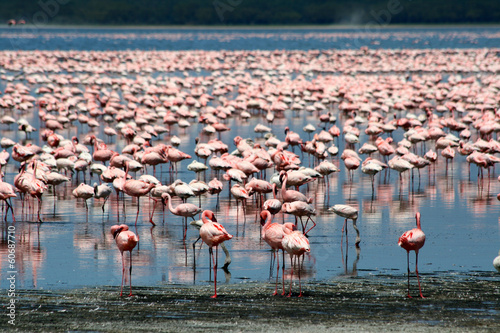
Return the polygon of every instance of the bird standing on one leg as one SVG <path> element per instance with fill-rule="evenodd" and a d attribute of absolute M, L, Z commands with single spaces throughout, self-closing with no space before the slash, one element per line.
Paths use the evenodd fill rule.
<path fill-rule="evenodd" d="M 122 259 L 122 276 L 121 289 L 120 296 L 122 296 L 123 288 L 123 284 L 125 272 L 125 265 L 123 251 L 129 251 L 130 253 L 129 279 L 130 283 L 130 292 L 129 296 L 132 296 L 132 285 L 131 281 L 132 265 L 132 251 L 135 247 L 139 239 L 133 232 L 128 230 L 129 229 L 127 225 L 121 224 L 123 225 L 113 225 L 111 228 L 111 232 L 116 242 L 116 244 L 121 253 Z"/>
<path fill-rule="evenodd" d="M 410 277 L 409 260 L 409 252 L 413 250 L 416 254 L 416 272 L 419 288 L 421 298 L 425 298 L 422 294 L 418 270 L 418 253 L 420 248 L 422 248 L 425 242 L 425 234 L 421 229 L 420 218 L 420 214 L 418 211 L 416 214 L 416 220 L 417 228 L 412 229 L 406 232 L 399 238 L 398 245 L 403 248 L 407 251 L 407 262 L 408 284 L 408 297 L 411 298 L 410 294 L 409 275 Z"/>

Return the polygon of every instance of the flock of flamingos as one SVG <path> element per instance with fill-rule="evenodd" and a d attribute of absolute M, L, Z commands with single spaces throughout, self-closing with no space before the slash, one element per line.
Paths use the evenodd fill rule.
<path fill-rule="evenodd" d="M 398 172 L 400 184 L 413 178 L 413 169 L 431 172 L 437 160 L 447 161 L 439 166 L 447 168 L 457 154 L 466 155 L 468 163 L 477 167 L 479 188 L 489 187 L 491 171 L 499 161 L 500 101 L 500 62 L 495 50 L 373 50 L 363 49 L 346 51 L 149 51 L 85 52 L 70 51 L 0 52 L 3 90 L 0 96 L 1 125 L 5 130 L 15 128 L 19 141 L 4 136 L 1 140 L 0 164 L 14 163 L 20 170 L 11 183 L 0 181 L 0 197 L 5 203 L 5 222 L 10 216 L 15 224 L 18 209 L 33 212 L 27 215 L 32 222 L 43 222 L 43 196 L 47 189 L 83 176 L 84 181 L 72 190 L 73 197 L 86 201 L 92 198 L 106 200 L 112 195 L 135 197 L 137 204 L 136 225 L 143 197 L 169 208 L 171 213 L 185 218 L 185 229 L 189 217 L 198 225 L 200 238 L 209 248 L 213 264 L 215 297 L 217 292 L 218 246 L 234 237 L 217 221 L 216 212 L 200 208 L 195 196 L 218 195 L 226 187 L 238 204 L 259 206 L 262 227 L 261 236 L 270 246 L 279 265 L 279 250 L 283 252 L 282 269 L 284 295 L 285 252 L 290 255 L 292 275 L 297 267 L 300 287 L 300 256 L 312 250 L 307 237 L 314 232 L 316 211 L 300 187 L 313 181 L 327 181 L 337 172 L 362 173 L 371 178 L 373 191 L 374 177 L 386 168 Z M 121 296 L 126 273 L 124 252 L 130 252 L 129 276 L 131 296 L 132 251 L 140 240 L 125 223 L 111 226 L 111 232 L 122 255 Z M 410 294 L 409 252 L 416 252 L 416 274 L 418 278 L 418 253 L 426 239 L 421 227 L 419 212 L 415 212 L 416 228 L 405 232 L 397 242 L 408 253 L 408 298 Z M 287 127 L 279 133 L 272 123 L 290 113 L 315 113 L 317 121 L 294 131 Z M 266 138 L 262 145 L 231 131 L 227 121 L 232 118 L 245 123 L 250 117 L 260 117 L 261 121 L 254 129 L 255 136 Z M 194 151 L 181 151 L 176 133 L 189 132 L 194 122 L 201 125 Z M 355 245 L 360 246 L 360 232 L 356 223 L 358 212 L 353 206 L 338 204 L 331 207 L 331 211 L 352 222 L 357 234 Z M 189 183 L 174 179 L 181 164 L 187 162 L 187 169 L 198 176 Z M 170 181 L 165 183 L 156 178 L 157 169 L 168 164 Z M 293 215 L 296 222 L 278 223 L 272 221 L 277 214 Z M 124 143 L 120 151 L 109 148 L 108 143 L 120 140 Z M 210 169 L 216 176 L 208 182 L 199 179 Z M 403 133 L 403 140 L 394 140 L 393 131 Z M 40 139 L 41 147 L 31 142 L 34 135 Z M 65 137 L 70 127 L 76 125 L 74 133 Z M 337 147 L 339 140 L 345 141 L 342 152 Z M 500 272 L 500 256 L 493 264 Z M 154 208 L 148 220 L 154 226 Z M 291 280 L 288 296 L 293 295 Z M 274 294 L 278 293 L 278 275 Z M 183 203 L 173 203 L 175 196 Z M 423 297 L 419 280 L 419 297 Z M 201 222 L 194 221 L 201 213 Z M 232 139 L 223 142 L 221 136 Z"/>

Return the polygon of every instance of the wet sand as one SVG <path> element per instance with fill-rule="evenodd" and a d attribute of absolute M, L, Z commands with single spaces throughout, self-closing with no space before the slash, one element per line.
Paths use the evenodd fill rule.
<path fill-rule="evenodd" d="M 465 274 L 431 274 L 422 276 L 424 299 L 406 297 L 406 277 L 393 275 L 360 277 L 338 277 L 333 280 L 318 282 L 310 281 L 303 284 L 304 297 L 297 297 L 298 285 L 294 284 L 292 297 L 272 296 L 275 284 L 247 282 L 226 285 L 220 282 L 218 290 L 219 298 L 211 300 L 214 285 L 165 285 L 158 287 L 134 287 L 135 297 L 119 297 L 119 286 L 47 291 L 35 290 L 18 290 L 16 329 L 22 332 L 49 332 L 74 331 L 119 332 L 126 331 L 149 332 L 172 332 L 271 331 L 307 332 L 344 331 L 429 331 L 452 332 L 484 331 L 498 332 L 500 328 L 500 277 L 491 271 Z M 4 317 L 0 327 L 4 332 L 12 328 Z M 412 295 L 418 296 L 416 279 L 412 280 Z M 8 298 L 2 293 L 2 303 L 7 304 Z"/>

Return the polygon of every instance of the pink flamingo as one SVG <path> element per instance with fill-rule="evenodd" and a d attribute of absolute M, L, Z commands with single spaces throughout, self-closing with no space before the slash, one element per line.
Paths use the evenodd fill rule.
<path fill-rule="evenodd" d="M 289 202 L 300 201 L 308 203 L 312 203 L 312 198 L 307 198 L 305 195 L 298 191 L 294 190 L 287 190 L 288 174 L 287 172 L 283 171 L 281 172 L 280 173 L 280 180 L 282 184 L 281 193 L 284 202 Z"/>
<path fill-rule="evenodd" d="M 312 206 L 305 202 L 299 201 L 292 202 L 287 202 L 282 205 L 282 209 L 284 213 L 292 214 L 300 219 L 304 236 L 312 229 L 316 226 L 315 221 L 310 217 L 316 215 L 316 211 Z M 314 225 L 306 231 L 308 221 L 310 220 Z M 302 219 L 303 216 L 307 216 L 306 224 L 304 225 Z"/>
<path fill-rule="evenodd" d="M 347 236 L 347 219 L 351 219 L 353 222 L 353 226 L 357 234 L 356 242 L 355 243 L 356 247 L 358 247 L 360 242 L 360 234 L 358 229 L 356 223 L 358 216 L 358 210 L 355 208 L 348 205 L 338 204 L 329 208 L 328 210 L 333 212 L 338 215 L 345 218 L 342 230 L 342 236 L 345 228 L 346 238 L 346 244 L 348 243 Z M 341 241 L 342 244 L 342 238 Z"/>
<path fill-rule="evenodd" d="M 282 241 L 282 246 L 285 251 L 290 254 L 291 264 L 291 273 L 289 293 L 288 297 L 292 296 L 291 295 L 293 276 L 293 262 L 294 256 L 298 258 L 307 252 L 310 252 L 310 248 L 309 241 L 303 233 L 297 230 L 292 231 L 285 225 L 282 226 L 284 235 Z M 299 289 L 300 291 L 298 297 L 302 297 L 301 280 L 300 276 L 301 266 L 299 262 L 299 267 L 298 275 L 299 281 Z"/>
<path fill-rule="evenodd" d="M 218 253 L 218 245 L 227 240 L 230 240 L 233 236 L 229 234 L 226 230 L 222 225 L 218 223 L 214 213 L 209 210 L 205 210 L 202 214 L 203 225 L 200 229 L 200 235 L 202 239 L 209 247 L 210 254 L 212 258 L 213 267 L 214 275 L 214 286 L 215 294 L 210 298 L 217 298 L 217 275 Z M 213 253 L 213 248 L 215 246 L 216 250 L 215 259 Z"/>
<path fill-rule="evenodd" d="M 72 191 L 72 195 L 76 198 L 83 198 L 85 202 L 85 206 L 88 213 L 88 209 L 87 200 L 88 199 L 94 196 L 94 187 L 91 186 L 84 183 L 82 183 Z"/>
<path fill-rule="evenodd" d="M 184 237 L 185 239 L 187 228 L 187 218 L 190 217 L 194 220 L 194 216 L 200 213 L 201 209 L 196 205 L 189 203 L 182 203 L 175 207 L 172 206 L 170 194 L 165 192 L 161 194 L 162 199 L 167 201 L 170 212 L 175 215 L 185 217 L 184 230 Z"/>
<path fill-rule="evenodd" d="M 122 259 L 122 276 L 121 289 L 120 296 L 122 296 L 125 271 L 125 265 L 123 251 L 130 251 L 129 279 L 130 285 L 130 292 L 129 296 L 132 296 L 132 285 L 131 281 L 132 267 L 132 251 L 137 244 L 139 240 L 135 233 L 131 232 L 127 225 L 121 224 L 123 225 L 113 225 L 111 228 L 111 234 L 112 234 L 117 246 L 121 253 Z"/>
<path fill-rule="evenodd" d="M 407 261 L 408 283 L 408 297 L 411 298 L 410 293 L 410 284 L 409 279 L 410 279 L 409 256 L 409 252 L 413 250 L 416 254 L 416 272 L 420 294 L 421 299 L 425 297 L 422 294 L 419 277 L 418 270 L 418 253 L 420 248 L 422 248 L 425 242 L 425 235 L 421 228 L 420 218 L 420 214 L 418 211 L 416 214 L 416 220 L 417 228 L 412 229 L 406 232 L 399 238 L 398 245 L 403 248 L 407 251 Z"/>
<path fill-rule="evenodd" d="M 123 184 L 123 192 L 130 196 L 137 197 L 137 212 L 135 226 L 137 223 L 140 207 L 139 201 L 140 197 L 148 194 L 151 190 L 151 189 L 155 187 L 155 184 L 149 183 L 144 182 L 146 181 L 132 179 L 126 180 Z M 130 163 L 126 162 L 126 170 L 124 179 L 127 179 L 129 170 L 129 164 Z M 155 223 L 152 221 L 152 217 L 150 217 L 150 221 L 155 227 Z"/>
<path fill-rule="evenodd" d="M 276 198 L 277 187 L 276 183 L 272 183 L 272 188 L 273 198 L 271 199 L 266 200 L 262 206 L 263 210 L 268 210 L 272 215 L 276 215 L 279 211 L 281 211 L 282 206 L 282 202 Z"/>
<path fill-rule="evenodd" d="M 245 215 L 245 199 L 249 199 L 249 195 L 248 191 L 244 187 L 239 184 L 236 184 L 231 187 L 230 191 L 236 200 L 237 208 L 237 212 L 238 210 L 238 203 L 241 199 L 244 213 Z"/>
<path fill-rule="evenodd" d="M 211 181 L 209 181 L 207 185 L 208 185 L 209 189 L 208 192 L 213 195 L 214 194 L 218 195 L 217 196 L 217 208 L 219 205 L 219 194 L 222 190 L 223 189 L 223 185 L 221 181 L 214 177 Z"/>
<path fill-rule="evenodd" d="M 43 222 L 40 216 L 42 205 L 42 197 L 43 193 L 47 188 L 46 184 L 41 180 L 36 178 L 36 165 L 37 161 L 33 161 L 33 174 L 27 172 L 28 163 L 23 165 L 21 173 L 17 175 L 14 179 L 14 185 L 18 188 L 20 192 L 24 193 L 29 193 L 32 197 L 36 197 L 38 201 L 37 222 Z"/>
<path fill-rule="evenodd" d="M 12 203 L 10 203 L 10 198 L 13 197 L 17 197 L 17 196 L 14 189 L 12 185 L 6 182 L 3 182 L 1 178 L 1 172 L 0 175 L 0 200 L 2 200 L 6 202 L 7 208 L 5 214 L 4 220 L 7 221 L 7 214 L 10 207 L 12 215 L 13 221 L 14 222 L 15 222 L 15 218 L 12 206 Z"/>
<path fill-rule="evenodd" d="M 91 142 L 94 146 L 94 151 L 92 155 L 93 159 L 93 160 L 98 161 L 105 163 L 105 162 L 110 160 L 115 153 L 114 151 L 107 148 L 107 145 L 103 144 L 104 143 L 99 144 L 94 134 L 90 138 Z"/>
<path fill-rule="evenodd" d="M 279 253 L 277 256 L 276 254 L 279 250 L 283 250 L 282 271 L 283 290 L 282 295 L 285 295 L 284 276 L 285 263 L 284 260 L 284 250 L 282 245 L 282 241 L 284 234 L 283 230 L 284 226 L 292 230 L 296 229 L 293 223 L 286 223 L 282 225 L 278 223 L 272 223 L 273 216 L 268 210 L 264 210 L 260 213 L 262 229 L 261 234 L 262 239 L 271 247 L 274 258 L 277 259 L 276 285 L 273 295 L 277 295 L 277 289 L 279 273 Z"/>

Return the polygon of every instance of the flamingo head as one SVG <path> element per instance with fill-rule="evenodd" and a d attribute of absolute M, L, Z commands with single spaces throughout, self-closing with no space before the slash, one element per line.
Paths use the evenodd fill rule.
<path fill-rule="evenodd" d="M 122 225 L 113 225 L 111 228 L 111 235 L 112 233 L 114 240 L 120 233 L 120 232 L 129 230 L 128 226 L 124 224 L 120 224 Z"/>
<path fill-rule="evenodd" d="M 206 210 L 202 213 L 202 217 L 204 217 L 209 220 L 213 222 L 217 222 L 217 220 L 214 213 L 210 210 Z"/>
<path fill-rule="evenodd" d="M 281 183 L 283 183 L 283 179 L 287 176 L 287 174 L 285 170 L 281 170 L 279 175 L 279 179 Z"/>

